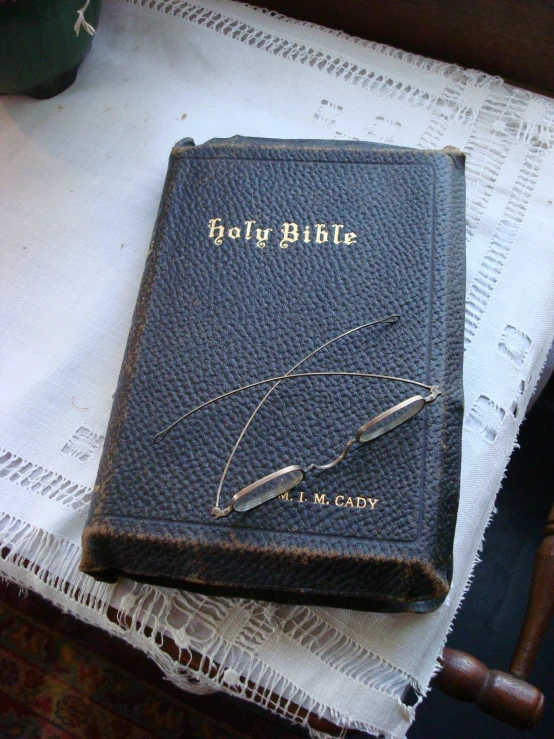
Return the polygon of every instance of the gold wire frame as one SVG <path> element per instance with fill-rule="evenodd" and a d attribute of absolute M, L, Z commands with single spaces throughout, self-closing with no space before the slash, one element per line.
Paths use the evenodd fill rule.
<path fill-rule="evenodd" d="M 181 416 L 154 437 L 154 443 L 158 444 L 179 424 L 201 409 L 238 393 L 266 384 L 273 384 L 259 403 L 246 423 L 225 465 L 216 496 L 216 502 L 210 511 L 215 518 L 225 517 L 233 511 L 245 512 L 289 491 L 302 482 L 306 473 L 315 470 L 323 471 L 330 469 L 343 461 L 354 444 L 365 444 L 389 432 L 414 417 L 428 404 L 434 401 L 442 393 L 437 385 L 429 385 L 416 381 L 384 374 L 336 371 L 306 372 L 292 374 L 301 364 L 318 352 L 332 343 L 352 333 L 368 327 L 383 323 L 394 323 L 400 318 L 397 314 L 382 319 L 361 325 L 340 334 L 319 347 L 295 364 L 287 374 L 261 380 L 233 389 L 202 403 Z M 257 413 L 270 395 L 281 382 L 310 377 L 331 377 L 355 377 L 395 381 L 420 387 L 428 391 L 428 396 L 416 395 L 398 403 L 374 417 L 359 428 L 354 439 L 349 440 L 339 455 L 329 462 L 320 465 L 312 463 L 306 467 L 298 465 L 290 465 L 266 475 L 243 488 L 232 496 L 229 506 L 223 509 L 219 507 L 221 489 L 232 459 L 246 431 Z"/>

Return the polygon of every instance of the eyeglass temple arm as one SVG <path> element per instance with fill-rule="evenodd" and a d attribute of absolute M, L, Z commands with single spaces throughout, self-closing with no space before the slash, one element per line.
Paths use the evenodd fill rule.
<path fill-rule="evenodd" d="M 423 388 L 432 393 L 436 386 L 431 386 L 420 382 L 398 377 L 371 373 L 332 371 L 316 372 L 300 373 L 292 375 L 283 375 L 260 380 L 232 390 L 213 398 L 195 407 L 182 416 L 161 432 L 154 437 L 154 443 L 160 443 L 171 430 L 177 425 L 198 411 L 216 402 L 249 389 L 260 386 L 265 384 L 287 380 L 309 377 L 354 377 L 370 379 L 379 379 L 389 381 L 395 381 L 413 385 Z"/>

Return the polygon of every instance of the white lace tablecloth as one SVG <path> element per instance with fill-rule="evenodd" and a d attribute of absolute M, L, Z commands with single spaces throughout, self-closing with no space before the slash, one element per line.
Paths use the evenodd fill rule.
<path fill-rule="evenodd" d="M 466 585 L 522 418 L 554 334 L 554 103 L 544 98 L 506 85 L 500 80 L 232 3 L 209 0 L 195 6 L 178 0 L 106 1 L 94 43 L 74 86 L 55 99 L 39 102 L 12 96 L 0 102 L 0 446 L 0 542 L 12 550 L 0 567 L 7 578 L 32 588 L 83 619 L 115 632 L 153 657 L 172 680 L 188 689 L 220 688 L 246 697 L 247 680 L 259 687 L 258 701 L 299 721 L 308 709 L 341 725 L 402 738 L 415 714 L 399 699 L 408 683 L 424 694 Z M 468 153 L 467 301 L 462 492 L 455 546 L 455 570 L 451 596 L 437 612 L 426 615 L 365 614 L 322 608 L 277 606 L 249 601 L 208 597 L 130 583 L 105 586 L 79 574 L 80 534 L 98 463 L 127 334 L 159 200 L 170 148 L 176 140 L 189 135 L 197 141 L 235 135 L 362 139 L 426 148 L 454 145 Z M 214 671 L 199 677 L 162 651 L 163 636 L 171 636 L 185 658 L 194 649 Z M 107 620 L 108 604 L 120 609 L 118 625 Z M 285 697 L 278 707 L 269 701 L 272 692 Z"/>

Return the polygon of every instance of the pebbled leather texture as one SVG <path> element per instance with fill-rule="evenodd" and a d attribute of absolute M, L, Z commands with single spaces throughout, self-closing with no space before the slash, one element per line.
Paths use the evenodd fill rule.
<path fill-rule="evenodd" d="M 83 535 L 82 570 L 107 582 L 120 575 L 218 594 L 383 611 L 430 611 L 445 599 L 452 575 L 452 550 L 459 491 L 461 450 L 463 321 L 465 285 L 465 203 L 464 154 L 455 149 L 422 151 L 358 142 L 254 139 L 235 136 L 197 146 L 188 138 L 174 147 L 117 391 L 88 522 Z M 298 372 L 345 371 L 379 373 L 441 386 L 442 395 L 411 420 L 365 446 L 355 446 L 342 464 L 327 472 L 311 472 L 287 500 L 276 498 L 255 509 L 216 520 L 210 515 L 222 470 L 245 422 L 270 386 L 258 387 L 210 405 L 176 427 L 159 445 L 152 438 L 195 405 L 242 385 L 285 373 L 311 351 L 347 329 L 397 313 L 400 321 L 364 329 L 332 344 L 304 363 Z M 242 487 L 282 467 L 331 461 L 369 418 L 424 390 L 400 382 L 326 376 L 285 381 L 272 393 L 243 438 L 227 476 L 220 501 L 223 508 Z M 283 222 L 311 225 L 311 244 L 301 239 L 282 249 L 279 244 Z M 265 248 L 244 237 L 247 220 L 272 230 Z M 332 223 L 357 234 L 355 244 L 333 243 Z M 220 246 L 209 237 L 208 222 L 217 217 L 227 230 Z M 326 225 L 329 241 L 313 243 L 317 223 Z"/>

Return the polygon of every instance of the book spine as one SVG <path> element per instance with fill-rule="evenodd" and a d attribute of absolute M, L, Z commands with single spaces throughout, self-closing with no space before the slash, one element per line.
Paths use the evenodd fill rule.
<path fill-rule="evenodd" d="M 170 193 L 173 188 L 179 159 L 186 147 L 195 147 L 193 139 L 184 139 L 174 146 L 170 155 L 168 168 L 152 238 L 147 255 L 146 262 L 120 372 L 97 478 L 93 493 L 92 501 L 82 539 L 83 547 L 82 570 L 93 571 L 101 565 L 96 560 L 91 540 L 94 535 L 93 524 L 95 518 L 102 515 L 103 501 L 103 491 L 109 487 L 117 455 L 116 442 L 121 436 L 122 427 L 125 419 L 130 392 L 139 357 L 141 336 L 146 324 L 152 290 L 156 275 L 161 248 L 165 237 L 171 200 Z"/>

